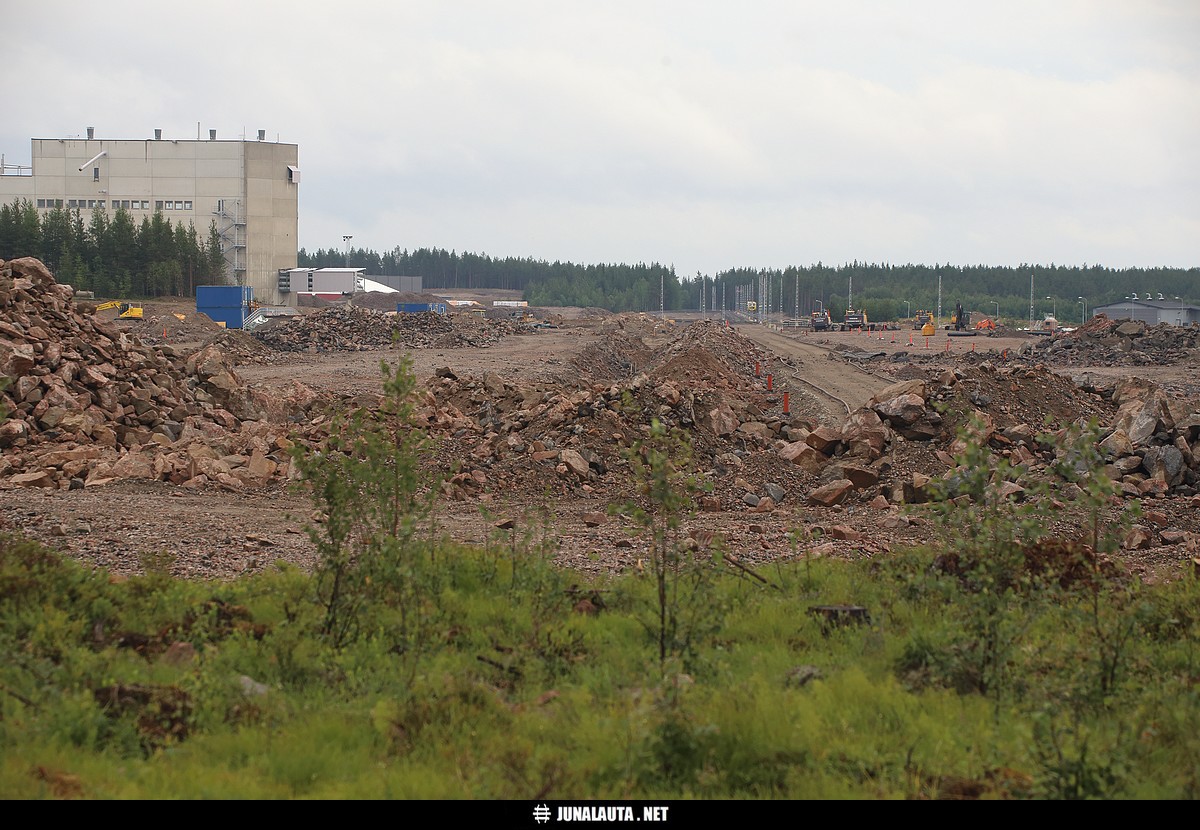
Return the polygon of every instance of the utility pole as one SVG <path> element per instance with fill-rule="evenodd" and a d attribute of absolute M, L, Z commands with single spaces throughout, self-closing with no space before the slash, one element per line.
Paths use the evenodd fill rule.
<path fill-rule="evenodd" d="M 1034 273 L 1031 265 L 1030 282 L 1030 297 L 1029 320 L 1029 330 L 1033 332 L 1035 323 L 1034 298 Z"/>

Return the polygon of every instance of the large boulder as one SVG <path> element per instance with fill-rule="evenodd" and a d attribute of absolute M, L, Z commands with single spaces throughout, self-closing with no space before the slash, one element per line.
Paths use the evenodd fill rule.
<path fill-rule="evenodd" d="M 815 489 L 808 495 L 808 502 L 812 505 L 829 507 L 839 504 L 847 499 L 854 489 L 854 483 L 847 479 L 838 479 Z"/>

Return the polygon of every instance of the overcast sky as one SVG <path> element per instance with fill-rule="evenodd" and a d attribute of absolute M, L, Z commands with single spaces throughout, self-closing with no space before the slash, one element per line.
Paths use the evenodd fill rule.
<path fill-rule="evenodd" d="M 360 247 L 382 252 L 423 247 L 580 263 L 672 264 L 681 278 L 732 268 L 866 262 L 1200 267 L 1200 3 L 1195 0 L 949 0 L 619 1 L 446 0 L 171 2 L 4 2 L 4 74 L 0 148 L 8 163 L 29 164 L 30 139 L 81 136 L 94 126 L 97 138 L 208 138 L 257 138 L 297 144 L 301 169 L 299 243 L 305 249 Z"/>

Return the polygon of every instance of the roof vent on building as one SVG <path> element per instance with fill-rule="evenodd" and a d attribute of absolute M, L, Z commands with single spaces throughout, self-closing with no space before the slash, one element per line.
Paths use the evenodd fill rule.
<path fill-rule="evenodd" d="M 162 129 L 155 129 L 154 134 L 155 140 L 162 140 Z"/>
<path fill-rule="evenodd" d="M 87 127 L 87 136 L 88 140 L 94 140 L 95 129 L 94 127 Z"/>
<path fill-rule="evenodd" d="M 209 140 L 211 141 L 216 140 L 217 132 L 215 129 L 210 129 L 209 134 Z"/>
<path fill-rule="evenodd" d="M 265 140 L 265 130 L 263 129 L 258 130 L 257 138 L 260 142 Z"/>

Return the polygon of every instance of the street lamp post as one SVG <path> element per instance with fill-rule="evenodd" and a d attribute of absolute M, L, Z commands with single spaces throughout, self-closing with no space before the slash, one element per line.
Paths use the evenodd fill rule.
<path fill-rule="evenodd" d="M 999 317 L 999 305 L 997 301 L 993 301 L 993 305 L 994 304 L 996 309 L 995 313 L 995 317 L 997 321 Z"/>
<path fill-rule="evenodd" d="M 345 267 L 349 268 L 349 253 L 350 247 L 349 242 L 353 239 L 353 235 L 343 235 L 343 240 L 345 247 Z"/>
<path fill-rule="evenodd" d="M 906 318 L 911 316 L 911 302 L 906 300 Z"/>
<path fill-rule="evenodd" d="M 1087 300 L 1083 297 L 1077 297 L 1078 300 L 1082 307 L 1081 314 L 1081 325 L 1084 325 L 1086 322 Z"/>
<path fill-rule="evenodd" d="M 1052 316 L 1057 318 L 1056 309 L 1056 300 L 1048 295 L 1045 300 L 1052 301 Z"/>

